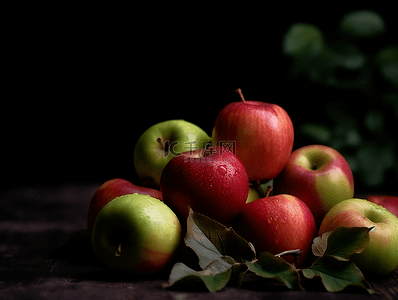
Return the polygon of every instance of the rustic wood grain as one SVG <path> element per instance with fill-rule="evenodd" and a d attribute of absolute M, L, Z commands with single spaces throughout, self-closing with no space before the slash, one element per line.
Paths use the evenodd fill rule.
<path fill-rule="evenodd" d="M 198 299 L 226 299 L 230 300 L 261 299 L 330 299 L 349 300 L 384 299 L 389 300 L 398 299 L 398 269 L 385 278 L 368 279 L 371 285 L 379 294 L 371 296 L 359 288 L 351 287 L 340 293 L 327 293 L 321 285 L 303 283 L 307 291 L 291 291 L 283 287 L 266 285 L 261 278 L 247 276 L 240 289 L 228 286 L 224 290 L 211 294 L 199 285 L 175 289 L 163 289 L 161 285 L 167 281 L 167 274 L 162 274 L 155 278 L 129 279 L 110 274 L 98 266 L 92 256 L 89 239 L 85 230 L 87 210 L 90 198 L 100 184 L 83 185 L 72 184 L 52 187 L 27 187 L 11 189 L 0 192 L 0 299 L 148 299 L 171 299 L 175 300 Z"/>

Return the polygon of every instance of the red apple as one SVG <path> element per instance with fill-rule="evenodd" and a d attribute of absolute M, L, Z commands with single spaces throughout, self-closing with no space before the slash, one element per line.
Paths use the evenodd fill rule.
<path fill-rule="evenodd" d="M 196 212 L 201 213 L 224 224 L 228 222 L 240 212 L 244 206 L 249 192 L 249 182 L 246 170 L 238 158 L 231 152 L 222 147 L 214 146 L 213 147 L 205 148 L 194 151 L 185 152 L 171 159 L 164 169 L 161 176 L 160 185 L 163 197 L 163 201 L 181 218 L 187 219 L 190 207 Z"/>
<path fill-rule="evenodd" d="M 116 178 L 107 181 L 100 186 L 93 196 L 91 201 L 89 207 L 87 222 L 87 227 L 90 232 L 93 229 L 95 220 L 98 214 L 102 207 L 115 198 L 123 195 L 136 193 L 140 194 L 149 195 L 155 198 L 162 200 L 162 195 L 160 191 L 155 189 L 138 186 L 124 179 Z"/>
<path fill-rule="evenodd" d="M 257 253 L 266 252 L 277 254 L 289 250 L 301 249 L 302 253 L 298 261 L 294 262 L 296 266 L 301 265 L 306 259 L 311 250 L 311 245 L 316 233 L 316 227 L 313 215 L 305 203 L 298 198 L 290 195 L 277 195 L 256 200 L 245 205 L 245 207 L 232 222 L 234 230 L 249 242 L 253 244 Z M 292 262 L 293 256 L 284 257 L 287 261 Z"/>
<path fill-rule="evenodd" d="M 297 197 L 307 204 L 314 216 L 316 222 L 319 226 L 326 214 L 333 206 L 342 201 L 353 197 L 354 193 L 354 185 L 353 176 L 349 165 L 343 156 L 337 151 L 330 147 L 319 145 L 311 145 L 297 149 L 291 154 L 290 158 L 282 172 L 274 179 L 274 194 L 290 194 Z"/>
<path fill-rule="evenodd" d="M 382 206 L 392 213 L 396 216 L 398 217 L 398 197 L 392 196 L 382 195 L 378 196 L 374 195 L 369 197 L 368 196 L 367 200 Z"/>
<path fill-rule="evenodd" d="M 213 140 L 217 142 L 222 142 L 226 141 L 235 142 L 236 148 L 236 154 L 245 167 L 250 181 L 267 181 L 276 177 L 281 171 L 288 160 L 292 150 L 294 137 L 294 133 L 292 121 L 286 111 L 278 105 L 256 101 L 248 101 L 244 99 L 240 89 L 238 89 L 242 99 L 242 102 L 234 102 L 229 104 L 223 108 L 216 119 L 212 135 Z"/>

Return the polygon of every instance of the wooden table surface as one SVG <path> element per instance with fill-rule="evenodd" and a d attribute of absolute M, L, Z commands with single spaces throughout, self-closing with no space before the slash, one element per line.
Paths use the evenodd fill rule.
<path fill-rule="evenodd" d="M 242 288 L 227 287 L 221 291 L 211 294 L 200 288 L 164 290 L 161 285 L 167 281 L 167 274 L 151 279 L 132 280 L 127 278 L 117 278 L 98 267 L 89 252 L 89 246 L 84 236 L 88 206 L 92 195 L 100 184 L 67 184 L 62 186 L 9 188 L 0 192 L 0 299 L 169 299 L 179 300 L 192 299 L 226 299 L 230 300 L 239 299 L 320 299 L 324 300 L 331 299 L 362 299 L 398 299 L 398 268 L 386 278 L 368 280 L 378 294 L 370 295 L 358 288 L 350 288 L 340 293 L 328 293 L 319 285 L 312 287 L 305 286 L 307 291 L 291 291 L 286 288 L 264 285 L 250 278 L 243 283 Z"/>

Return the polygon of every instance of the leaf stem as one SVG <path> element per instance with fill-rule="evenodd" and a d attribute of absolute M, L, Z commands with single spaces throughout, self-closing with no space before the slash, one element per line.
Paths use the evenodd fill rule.
<path fill-rule="evenodd" d="M 294 261 L 297 261 L 301 255 L 302 251 L 299 249 L 295 249 L 297 250 L 290 250 L 284 251 L 280 253 L 275 255 L 275 256 L 279 257 L 287 255 L 293 255 L 294 257 Z"/>

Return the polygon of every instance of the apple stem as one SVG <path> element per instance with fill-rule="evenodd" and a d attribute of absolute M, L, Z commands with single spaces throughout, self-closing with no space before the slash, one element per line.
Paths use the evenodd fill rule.
<path fill-rule="evenodd" d="M 121 254 L 121 245 L 120 243 L 117 249 L 116 248 L 115 256 L 119 257 Z"/>
<path fill-rule="evenodd" d="M 242 92 L 240 88 L 239 87 L 236 91 L 240 96 L 243 103 L 245 103 L 246 102 Z"/>
<path fill-rule="evenodd" d="M 272 186 L 268 186 L 266 191 L 265 198 L 269 197 L 270 193 L 273 191 L 273 187 Z"/>

